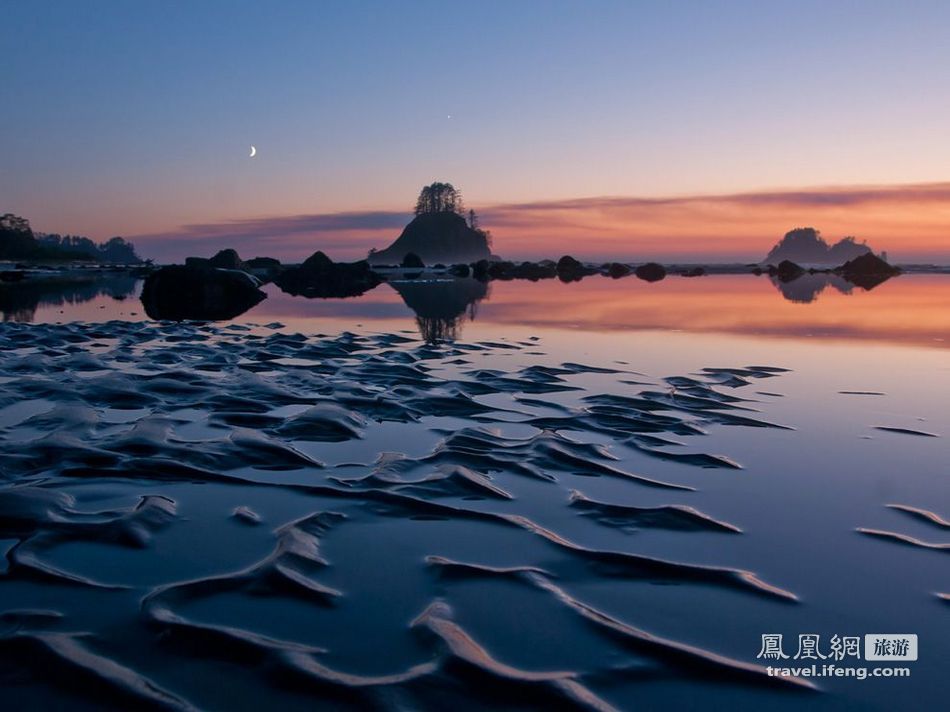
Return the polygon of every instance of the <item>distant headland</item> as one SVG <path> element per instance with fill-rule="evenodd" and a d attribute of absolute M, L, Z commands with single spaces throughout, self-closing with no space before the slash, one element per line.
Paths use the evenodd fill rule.
<path fill-rule="evenodd" d="M 0 215 L 0 260 L 14 260 L 26 262 L 46 261 L 51 262 L 90 262 L 127 265 L 145 262 L 136 252 L 133 244 L 120 237 L 114 237 L 102 243 L 97 243 L 87 237 L 68 235 L 34 233 L 27 219 L 10 213 Z"/>
<path fill-rule="evenodd" d="M 763 261 L 766 264 L 778 264 L 783 261 L 788 260 L 799 264 L 839 266 L 853 259 L 873 252 L 866 243 L 858 243 L 855 237 L 845 237 L 831 246 L 822 236 L 820 232 L 812 227 L 800 227 L 790 231 L 772 248 Z M 880 257 L 886 261 L 886 253 L 882 253 Z"/>

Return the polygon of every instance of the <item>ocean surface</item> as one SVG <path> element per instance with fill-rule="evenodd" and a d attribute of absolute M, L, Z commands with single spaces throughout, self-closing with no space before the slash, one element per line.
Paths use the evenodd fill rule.
<path fill-rule="evenodd" d="M 0 290 L 0 707 L 7 709 L 552 709 L 926 709 L 946 706 L 950 621 L 950 275 L 905 274 L 867 291 L 819 274 L 786 285 L 753 275 L 671 276 L 658 283 L 594 276 L 575 283 L 416 279 L 384 284 L 356 299 L 306 300 L 266 286 L 268 298 L 231 323 L 149 322 L 138 299 L 142 282 L 121 276 L 82 284 Z M 888 633 L 918 635 L 918 660 L 887 664 L 834 655 L 836 640 Z M 769 677 L 767 665 L 906 666 L 907 677 Z M 782 635 L 782 662 L 762 657 L 764 635 Z M 799 650 L 802 636 L 817 636 L 817 659 Z"/>

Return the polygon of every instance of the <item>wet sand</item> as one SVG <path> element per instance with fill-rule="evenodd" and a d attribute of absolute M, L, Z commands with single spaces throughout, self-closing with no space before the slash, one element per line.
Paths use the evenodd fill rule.
<path fill-rule="evenodd" d="M 814 411 L 788 363 L 712 363 L 678 374 L 642 368 L 636 356 L 579 360 L 575 351 L 534 335 L 427 345 L 410 332 L 304 335 L 279 325 L 181 325 L 115 321 L 96 324 L 6 325 L 0 335 L 0 541 L 6 561 L 0 580 L 0 661 L 5 697 L 17 707 L 254 709 L 265 703 L 288 708 L 504 708 L 656 709 L 683 706 L 700 695 L 709 706 L 735 709 L 867 706 L 900 698 L 902 684 L 769 678 L 757 657 L 760 632 L 862 633 L 911 626 L 927 643 L 913 686 L 919 699 L 936 701 L 941 651 L 948 643 L 925 637 L 945 619 L 947 580 L 936 568 L 946 547 L 946 486 L 935 482 L 948 435 L 938 421 L 911 428 L 881 389 L 883 408 L 849 424 L 856 430 L 820 473 L 813 463 L 828 443 L 801 414 Z M 843 613 L 848 573 L 833 574 L 835 561 L 898 565 L 902 602 L 916 601 L 914 613 L 897 621 L 883 591 L 855 590 L 853 610 Z M 873 449 L 883 440 L 890 451 L 919 454 L 917 478 L 893 486 L 885 457 L 863 490 L 849 497 L 849 463 L 834 460 L 863 442 Z M 827 387 L 830 409 L 866 407 L 865 382 L 857 378 Z M 792 553 L 786 562 L 773 543 L 784 539 Z M 887 571 L 871 572 L 866 581 L 890 581 Z M 784 530 L 798 520 L 802 534 Z"/>

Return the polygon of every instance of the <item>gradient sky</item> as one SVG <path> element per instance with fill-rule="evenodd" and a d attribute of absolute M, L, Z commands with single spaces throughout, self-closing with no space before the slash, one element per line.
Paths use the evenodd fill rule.
<path fill-rule="evenodd" d="M 356 256 L 395 237 L 421 185 L 437 179 L 455 182 L 495 235 L 496 250 L 507 256 L 555 256 L 569 247 L 578 256 L 724 256 L 757 259 L 790 227 L 815 224 L 833 239 L 852 233 L 904 259 L 950 260 L 950 136 L 949 46 L 950 2 L 472 2 L 222 2 L 0 0 L 4 29 L 0 76 L 4 100 L 0 129 L 0 210 L 25 215 L 39 231 L 132 236 L 147 256 L 176 259 L 239 241 L 243 252 L 299 259 L 326 244 L 331 256 Z M 779 201 L 754 198 L 779 192 L 793 197 Z M 841 201 L 843 192 L 864 197 Z"/>

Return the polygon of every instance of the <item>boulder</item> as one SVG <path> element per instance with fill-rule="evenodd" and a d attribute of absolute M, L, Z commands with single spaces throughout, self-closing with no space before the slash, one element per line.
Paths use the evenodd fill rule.
<path fill-rule="evenodd" d="M 558 278 L 563 282 L 579 281 L 585 276 L 595 274 L 598 270 L 586 266 L 582 263 L 569 255 L 563 255 L 556 264 L 555 269 Z"/>
<path fill-rule="evenodd" d="M 272 281 L 282 271 L 282 266 L 278 259 L 264 257 L 256 257 L 244 262 L 244 270 L 266 283 Z"/>
<path fill-rule="evenodd" d="M 805 270 L 797 264 L 788 260 L 784 260 L 776 267 L 769 265 L 769 274 L 776 277 L 783 282 L 789 282 L 796 279 L 804 274 Z"/>
<path fill-rule="evenodd" d="M 622 278 L 629 275 L 633 270 L 628 265 L 616 262 L 614 262 L 607 265 L 605 270 L 607 275 L 614 279 Z"/>
<path fill-rule="evenodd" d="M 665 268 L 659 264 L 654 262 L 650 262 L 638 266 L 635 271 L 635 275 L 642 280 L 650 282 L 656 282 L 665 278 L 667 273 Z"/>
<path fill-rule="evenodd" d="M 265 298 L 266 294 L 259 289 L 260 281 L 243 271 L 218 269 L 209 267 L 181 266 L 167 266 L 153 272 L 146 278 L 141 297 L 145 312 L 151 319 L 176 321 L 187 320 L 216 321 L 232 319 L 247 311 Z"/>
<path fill-rule="evenodd" d="M 414 252 L 408 252 L 403 258 L 400 265 L 404 268 L 424 268 L 425 264 L 421 258 Z"/>
<path fill-rule="evenodd" d="M 222 269 L 228 269 L 239 270 L 244 268 L 244 264 L 236 250 L 228 248 L 220 251 L 211 258 L 208 262 L 211 267 Z"/>
<path fill-rule="evenodd" d="M 569 255 L 564 255 L 557 261 L 556 270 L 559 274 L 564 273 L 575 273 L 581 270 L 583 266 L 581 262 Z"/>
<path fill-rule="evenodd" d="M 555 266 L 552 262 L 542 263 L 533 263 L 527 261 L 513 267 L 511 274 L 512 278 L 517 279 L 526 279 L 532 281 L 538 281 L 542 279 L 549 279 L 557 276 L 557 271 Z"/>
<path fill-rule="evenodd" d="M 490 262 L 484 261 L 485 273 L 489 279 L 505 280 L 509 280 L 513 279 L 514 263 L 509 261 L 497 260 Z M 480 272 L 481 262 L 476 265 L 476 273 Z"/>
<path fill-rule="evenodd" d="M 248 260 L 244 263 L 246 268 L 251 269 L 259 269 L 278 270 L 282 267 L 280 261 L 274 258 L 264 257 L 255 257 L 255 258 Z"/>
<path fill-rule="evenodd" d="M 481 281 L 487 281 L 490 277 L 490 271 L 492 263 L 487 259 L 483 259 L 475 262 L 471 265 L 473 277 Z"/>
<path fill-rule="evenodd" d="M 319 250 L 298 267 L 286 268 L 273 281 L 286 293 L 312 298 L 317 297 L 321 298 L 358 296 L 378 286 L 382 280 L 372 269 L 366 260 L 350 263 L 336 263 Z"/>

